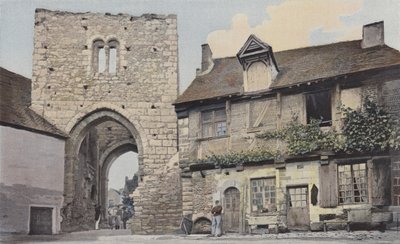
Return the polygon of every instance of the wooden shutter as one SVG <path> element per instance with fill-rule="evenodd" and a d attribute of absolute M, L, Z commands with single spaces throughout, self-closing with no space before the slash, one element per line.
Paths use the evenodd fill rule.
<path fill-rule="evenodd" d="M 371 186 L 372 188 L 370 192 L 372 195 L 371 199 L 372 201 L 372 205 L 390 205 L 391 193 L 391 167 L 390 169 L 391 163 L 390 158 L 386 157 L 382 157 L 378 158 L 372 158 L 372 173 Z"/>
<path fill-rule="evenodd" d="M 319 175 L 319 180 L 320 186 L 319 190 L 320 194 L 320 207 L 328 208 L 335 207 L 337 206 L 338 202 L 337 176 L 337 164 L 331 161 L 328 165 L 322 165 L 320 166 Z"/>

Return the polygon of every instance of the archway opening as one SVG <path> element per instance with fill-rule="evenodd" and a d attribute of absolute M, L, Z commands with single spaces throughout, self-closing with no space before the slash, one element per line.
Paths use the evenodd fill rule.
<path fill-rule="evenodd" d="M 108 217 L 108 226 L 112 229 L 127 229 L 127 221 L 133 217 L 135 212 L 134 205 L 134 200 L 131 195 L 138 185 L 138 154 L 133 151 L 129 151 L 120 155 L 112 162 L 109 169 L 107 179 L 108 185 L 106 206 Z"/>
<path fill-rule="evenodd" d="M 142 150 L 140 138 L 135 128 L 129 120 L 114 111 L 106 110 L 99 110 L 89 114 L 76 124 L 70 133 L 70 137 L 66 144 L 66 163 L 64 207 L 62 213 L 63 218 L 62 227 L 63 231 L 74 231 L 95 228 L 95 219 L 98 219 L 97 206 L 100 206 L 102 219 L 100 226 L 104 228 L 109 228 L 108 221 L 108 194 L 109 174 L 111 166 L 115 164 L 117 168 L 121 161 L 120 157 L 126 161 L 130 162 L 130 167 L 123 171 L 132 173 L 119 176 L 124 183 L 126 175 L 129 181 L 135 181 L 134 172 L 140 172 Z M 127 197 L 135 190 L 131 188 L 125 192 Z M 116 177 L 111 177 L 111 185 L 116 180 L 118 181 Z M 116 207 L 124 207 L 117 202 Z M 136 182 L 138 182 L 138 174 L 136 174 Z M 124 185 L 120 187 L 116 187 L 119 191 Z"/>

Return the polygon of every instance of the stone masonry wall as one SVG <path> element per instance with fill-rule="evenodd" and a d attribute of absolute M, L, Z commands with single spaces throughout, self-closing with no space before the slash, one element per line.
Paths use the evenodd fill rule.
<path fill-rule="evenodd" d="M 65 132 L 70 133 L 74 126 L 87 115 L 95 113 L 100 109 L 106 109 L 117 113 L 129 120 L 139 134 L 142 147 L 139 152 L 140 169 L 143 174 L 136 194 L 140 195 L 140 200 L 136 201 L 135 233 L 162 233 L 179 227 L 181 208 L 179 193 L 162 190 L 165 182 L 170 182 L 170 175 L 156 171 L 168 162 L 177 151 L 177 120 L 172 103 L 177 97 L 178 86 L 177 25 L 176 15 L 165 16 L 146 14 L 139 17 L 122 14 L 117 15 L 86 13 L 74 13 L 36 9 L 34 44 L 32 88 L 32 108 Z M 96 73 L 93 61 L 93 41 L 102 39 L 105 43 L 111 40 L 117 40 L 117 74 Z M 174 189 L 180 189 L 180 182 L 172 180 Z M 75 179 L 69 174 L 65 181 L 72 184 Z M 168 217 L 159 223 L 155 218 L 164 217 L 166 213 Z M 162 201 L 154 201 L 154 199 L 165 199 Z"/>

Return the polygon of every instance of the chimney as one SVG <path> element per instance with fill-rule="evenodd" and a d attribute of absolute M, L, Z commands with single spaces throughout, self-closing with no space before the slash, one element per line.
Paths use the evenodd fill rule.
<path fill-rule="evenodd" d="M 363 26 L 363 38 L 361 44 L 362 49 L 367 48 L 384 45 L 384 21 L 379 21 L 381 22 L 377 22 L 366 25 Z"/>
<path fill-rule="evenodd" d="M 201 73 L 202 73 L 209 70 L 213 67 L 212 52 L 208 44 L 204 44 L 200 47 L 202 47 L 202 58 L 201 69 Z"/>

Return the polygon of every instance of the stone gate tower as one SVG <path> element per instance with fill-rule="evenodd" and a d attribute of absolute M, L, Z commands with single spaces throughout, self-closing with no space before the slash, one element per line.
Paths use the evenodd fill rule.
<path fill-rule="evenodd" d="M 32 108 L 69 135 L 65 150 L 64 204 L 61 213 L 63 231 L 90 229 L 94 226 L 94 204 L 106 205 L 107 179 L 108 170 L 115 158 L 128 151 L 138 152 L 139 162 L 139 187 L 134 191 L 135 217 L 132 226 L 134 233 L 166 233 L 178 228 L 181 215 L 181 188 L 177 152 L 177 121 L 172 104 L 177 97 L 178 93 L 177 21 L 174 15 L 165 16 L 148 14 L 138 17 L 121 14 L 116 15 L 87 13 L 74 13 L 36 9 L 35 21 L 32 88 Z"/>

